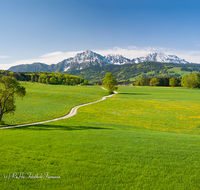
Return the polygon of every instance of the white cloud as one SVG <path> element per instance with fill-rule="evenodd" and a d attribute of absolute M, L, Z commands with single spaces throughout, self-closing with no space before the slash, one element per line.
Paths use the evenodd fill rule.
<path fill-rule="evenodd" d="M 72 52 L 56 52 L 48 53 L 43 55 L 38 58 L 34 59 L 29 59 L 16 61 L 12 63 L 8 64 L 0 64 L 0 69 L 4 69 L 4 70 L 8 69 L 12 66 L 14 66 L 24 64 L 31 64 L 35 62 L 39 62 L 44 63 L 49 65 L 52 64 L 56 64 L 61 61 L 70 57 L 73 57 L 78 53 L 83 51 L 74 51 Z"/>
<path fill-rule="evenodd" d="M 168 55 L 177 55 L 179 58 L 184 59 L 189 62 L 198 63 L 200 63 L 200 51 L 185 51 L 172 49 L 159 47 L 145 47 L 141 48 L 133 46 L 130 46 L 126 48 L 115 47 L 110 49 L 99 50 L 97 49 L 91 50 L 93 51 L 100 54 L 104 56 L 110 54 L 118 54 L 130 59 L 147 55 L 147 54 L 155 52 L 160 52 L 164 53 Z M 47 64 L 55 64 L 61 61 L 70 57 L 74 57 L 77 53 L 83 52 L 84 50 L 83 51 L 63 52 L 53 52 L 45 54 L 39 57 L 40 58 L 32 59 L 21 60 L 8 64 L 0 64 L 0 69 L 7 69 L 11 67 L 12 66 L 23 64 L 31 64 L 35 62 L 39 62 Z M 0 56 L 0 57 L 5 58 L 8 56 Z"/>

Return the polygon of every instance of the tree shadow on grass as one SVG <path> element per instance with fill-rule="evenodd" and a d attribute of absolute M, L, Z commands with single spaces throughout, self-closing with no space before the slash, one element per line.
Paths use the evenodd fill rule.
<path fill-rule="evenodd" d="M 37 125 L 32 125 L 20 127 L 10 128 L 10 130 L 20 130 L 18 129 L 27 130 L 33 131 L 54 130 L 64 130 L 68 131 L 83 130 L 98 130 L 103 129 L 114 130 L 111 128 L 101 127 L 85 126 L 67 126 L 57 125 L 39 124 Z"/>
<path fill-rule="evenodd" d="M 152 95 L 149 93 L 119 93 L 117 94 L 128 95 Z"/>

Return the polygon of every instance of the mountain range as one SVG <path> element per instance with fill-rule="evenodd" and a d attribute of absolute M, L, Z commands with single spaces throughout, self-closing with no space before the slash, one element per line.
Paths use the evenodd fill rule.
<path fill-rule="evenodd" d="M 189 62 L 188 62 L 183 59 L 181 59 L 175 55 L 167 55 L 163 53 L 152 53 L 147 55 L 147 56 L 135 58 L 136 59 L 130 59 L 126 58 L 121 55 L 112 55 L 110 54 L 106 56 L 103 56 L 92 51 L 88 50 L 84 51 L 86 52 L 79 53 L 74 57 L 69 58 L 62 61 L 56 64 L 48 65 L 44 63 L 23 64 L 21 65 L 13 66 L 8 69 L 9 71 L 18 72 L 38 72 L 42 71 L 49 72 L 67 72 L 71 71 L 82 70 L 92 66 L 97 66 L 102 67 L 108 65 L 119 65 L 132 64 L 136 64 L 146 62 L 153 62 L 168 63 L 185 64 L 189 64 Z"/>

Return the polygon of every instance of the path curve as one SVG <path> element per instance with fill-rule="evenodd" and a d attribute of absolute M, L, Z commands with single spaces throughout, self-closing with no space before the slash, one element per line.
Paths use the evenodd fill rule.
<path fill-rule="evenodd" d="M 114 96 L 114 95 L 118 93 L 115 91 L 114 90 L 114 94 L 109 95 L 105 96 L 101 99 L 96 101 L 84 104 L 79 105 L 72 108 L 69 114 L 66 115 L 62 117 L 57 118 L 50 120 L 38 122 L 26 124 L 16 125 L 14 126 L 0 127 L 0 129 L 5 129 L 19 127 L 34 125 L 46 123 L 53 121 L 62 120 L 62 119 L 66 119 L 73 116 L 77 114 L 78 107 L 79 108 L 83 106 L 89 105 L 95 103 L 105 100 L 106 98 Z M 105 91 L 106 89 L 102 87 Z"/>

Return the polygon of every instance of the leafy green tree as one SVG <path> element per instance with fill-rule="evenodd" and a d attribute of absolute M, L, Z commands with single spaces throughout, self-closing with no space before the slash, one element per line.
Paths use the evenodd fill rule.
<path fill-rule="evenodd" d="M 190 76 L 184 75 L 182 79 L 181 84 L 183 87 L 194 88 L 198 87 L 200 84 L 200 78 L 199 74 L 195 74 L 197 73 L 193 74 L 188 75 Z"/>
<path fill-rule="evenodd" d="M 70 83 L 70 79 L 68 77 L 66 80 L 66 84 L 69 85 Z"/>
<path fill-rule="evenodd" d="M 75 84 L 75 80 L 74 79 L 70 79 L 70 84 L 73 85 Z"/>
<path fill-rule="evenodd" d="M 169 86 L 172 86 L 173 87 L 177 85 L 177 80 L 174 78 L 170 78 L 169 81 Z"/>
<path fill-rule="evenodd" d="M 86 85 L 88 85 L 88 80 L 84 80 L 83 84 Z"/>
<path fill-rule="evenodd" d="M 58 84 L 62 84 L 62 79 L 60 78 L 57 80 Z"/>
<path fill-rule="evenodd" d="M 139 86 L 143 86 L 144 84 L 144 80 L 141 76 L 136 82 L 136 85 Z"/>
<path fill-rule="evenodd" d="M 49 84 L 49 78 L 46 78 L 46 83 Z"/>
<path fill-rule="evenodd" d="M 31 82 L 34 82 L 34 77 L 35 76 L 31 75 Z"/>
<path fill-rule="evenodd" d="M 155 78 L 152 78 L 150 81 L 150 86 L 158 86 L 159 84 L 159 79 Z"/>
<path fill-rule="evenodd" d="M 40 83 L 42 83 L 42 78 L 40 76 L 38 79 L 39 84 Z"/>
<path fill-rule="evenodd" d="M 11 77 L 5 76 L 4 76 L 0 78 L 0 121 L 2 120 L 3 114 L 12 113 L 14 114 L 15 108 L 16 110 L 15 101 L 15 94 L 21 97 L 22 98 L 26 95 L 25 87 L 21 86 L 19 82 L 15 79 Z"/>
<path fill-rule="evenodd" d="M 117 90 L 117 86 L 116 88 L 117 83 L 116 79 L 115 79 L 113 74 L 112 73 L 108 73 L 104 76 L 106 77 L 103 79 L 103 84 L 104 88 L 108 90 L 108 93 L 112 94 L 114 90 Z"/>
<path fill-rule="evenodd" d="M 76 78 L 75 81 L 76 84 L 80 84 L 80 78 Z"/>
<path fill-rule="evenodd" d="M 42 80 L 42 83 L 46 83 L 46 79 L 44 77 Z"/>
<path fill-rule="evenodd" d="M 182 78 L 181 82 L 181 86 L 186 87 L 188 87 L 188 75 L 184 75 Z"/>
<path fill-rule="evenodd" d="M 80 83 L 84 83 L 84 79 L 81 78 L 80 81 Z"/>
<path fill-rule="evenodd" d="M 194 88 L 198 87 L 200 80 L 199 82 L 199 78 L 197 74 L 190 74 L 188 77 L 188 88 Z"/>
<path fill-rule="evenodd" d="M 50 84 L 57 84 L 58 80 L 54 77 L 51 77 L 50 80 Z"/>

